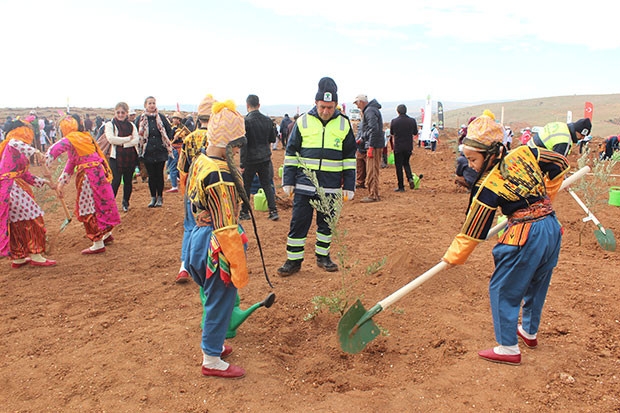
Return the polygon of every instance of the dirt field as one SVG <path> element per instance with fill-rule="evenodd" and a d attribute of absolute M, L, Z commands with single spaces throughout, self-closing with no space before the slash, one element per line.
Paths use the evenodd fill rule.
<path fill-rule="evenodd" d="M 479 358 L 476 351 L 495 345 L 487 288 L 493 265 L 490 241 L 479 246 L 466 265 L 442 272 L 374 319 L 389 335 L 379 336 L 357 355 L 341 352 L 336 332 L 340 315 L 324 311 L 310 321 L 303 321 L 313 309 L 312 297 L 327 296 L 341 288 L 341 276 L 368 308 L 437 263 L 463 222 L 468 193 L 457 190 L 452 181 L 455 155 L 446 143 L 436 153 L 416 148 L 411 162 L 415 173 L 424 173 L 421 189 L 397 194 L 394 166 L 381 171 L 382 201 L 371 205 L 358 202 L 367 193 L 362 188 L 344 208 L 341 226 L 345 231 L 348 271 L 326 273 L 316 267 L 313 254 L 314 232 L 311 228 L 302 272 L 287 278 L 278 277 L 275 270 L 285 261 L 285 246 L 291 210 L 281 203 L 279 222 L 269 222 L 266 211 L 256 213 L 267 266 L 278 299 L 271 309 L 259 308 L 238 329 L 237 337 L 227 342 L 235 348 L 229 360 L 246 368 L 248 376 L 235 382 L 201 376 L 201 310 L 197 284 L 175 285 L 183 229 L 182 194 L 164 194 L 164 208 L 148 210 L 148 185 L 136 184 L 130 210 L 114 233 L 116 239 L 104 255 L 80 256 L 89 243 L 76 219 L 58 235 L 62 217 L 60 208 L 45 215 L 57 267 L 12 269 L 6 260 L 0 275 L 1 312 L 0 317 L 0 411 L 125 412 L 260 412 L 264 411 L 369 412 L 450 412 L 473 411 L 525 412 L 620 412 L 620 303 L 619 253 L 602 251 L 593 235 L 594 225 L 580 222 L 584 214 L 566 192 L 558 195 L 555 208 L 566 230 L 559 263 L 552 281 L 539 334 L 539 347 L 533 351 L 522 346 L 522 365 L 517 367 L 490 363 Z M 251 240 L 248 252 L 253 280 L 240 292 L 242 309 L 262 300 L 271 291 L 263 277 L 254 235 L 246 225 Z M 620 235 L 620 208 L 604 205 L 597 209 L 597 218 Z M 283 150 L 274 151 L 275 169 L 282 163 Z M 382 260 L 386 263 L 374 273 L 366 274 Z M 73 200 L 74 191 L 67 188 L 67 198 Z"/>

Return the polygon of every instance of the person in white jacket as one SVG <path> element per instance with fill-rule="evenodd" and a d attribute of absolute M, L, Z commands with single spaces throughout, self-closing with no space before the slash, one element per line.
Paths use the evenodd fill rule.
<path fill-rule="evenodd" d="M 115 114 L 113 119 L 105 124 L 105 134 L 106 138 L 110 144 L 109 161 L 110 168 L 113 173 L 112 186 L 115 198 L 122 179 L 123 183 L 123 195 L 122 208 L 125 213 L 129 208 L 129 202 L 132 191 L 132 184 L 133 176 L 138 160 L 137 146 L 139 141 L 139 135 L 136 127 L 128 118 L 129 106 L 124 102 L 119 102 L 115 108 Z"/>

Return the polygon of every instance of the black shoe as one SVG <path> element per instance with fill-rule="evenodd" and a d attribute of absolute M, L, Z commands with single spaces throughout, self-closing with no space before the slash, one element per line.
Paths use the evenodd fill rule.
<path fill-rule="evenodd" d="M 148 205 L 149 208 L 154 208 L 156 205 L 157 200 L 156 197 L 151 197 L 151 201 Z"/>
<path fill-rule="evenodd" d="M 122 208 L 123 212 L 127 212 L 129 207 L 129 202 L 124 200 L 122 202 Z"/>
<path fill-rule="evenodd" d="M 329 255 L 325 256 L 319 255 L 317 255 L 317 266 L 324 269 L 329 272 L 333 272 L 338 271 L 338 265 L 334 263 L 331 259 Z"/>
<path fill-rule="evenodd" d="M 285 263 L 277 270 L 278 274 L 283 277 L 289 276 L 300 271 L 301 267 L 302 260 L 289 260 L 287 259 Z"/>
<path fill-rule="evenodd" d="M 268 219 L 274 221 L 275 221 L 279 220 L 279 216 L 276 210 L 273 210 L 269 212 L 269 214 Z"/>
<path fill-rule="evenodd" d="M 413 189 L 411 190 L 415 189 L 415 181 L 412 179 L 409 180 L 409 185 L 410 189 Z"/>
<path fill-rule="evenodd" d="M 163 205 L 163 197 L 159 196 L 158 198 L 157 196 L 156 202 L 154 206 L 157 207 L 162 207 Z"/>
<path fill-rule="evenodd" d="M 405 189 L 403 188 L 398 188 L 394 189 L 394 192 L 405 192 Z"/>
<path fill-rule="evenodd" d="M 250 220 L 251 218 L 250 214 L 248 212 L 244 212 L 242 211 L 239 216 L 239 220 Z"/>

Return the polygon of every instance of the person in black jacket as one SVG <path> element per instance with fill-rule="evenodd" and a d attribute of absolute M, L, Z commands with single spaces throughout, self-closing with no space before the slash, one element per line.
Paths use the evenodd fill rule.
<path fill-rule="evenodd" d="M 397 192 L 404 192 L 404 188 L 403 169 L 405 173 L 411 189 L 415 189 L 415 184 L 412 175 L 411 168 L 409 162 L 413 149 L 413 138 L 418 135 L 418 129 L 416 120 L 407 115 L 407 108 L 403 103 L 397 106 L 398 116 L 391 121 L 390 128 L 391 139 L 393 140 L 394 159 L 398 186 L 395 190 Z"/>
<path fill-rule="evenodd" d="M 265 193 L 269 210 L 269 219 L 274 221 L 279 219 L 275 199 L 275 192 L 273 186 L 273 167 L 271 159 L 271 149 L 270 144 L 276 142 L 276 134 L 273 121 L 259 111 L 260 105 L 258 96 L 251 94 L 246 98 L 246 104 L 248 112 L 245 118 L 245 124 L 247 143 L 241 146 L 240 155 L 240 166 L 243 170 L 243 178 L 246 195 L 250 193 L 253 179 L 258 173 L 260 184 Z M 242 220 L 250 219 L 249 210 L 250 206 L 244 202 L 242 206 L 242 210 L 239 218 Z"/>
<path fill-rule="evenodd" d="M 366 158 L 366 186 L 368 189 L 368 196 L 360 200 L 364 203 L 380 201 L 379 190 L 379 175 L 382 158 L 383 149 L 385 146 L 385 138 L 383 130 L 383 122 L 380 110 L 382 106 L 374 98 L 369 102 L 366 94 L 361 94 L 356 97 L 354 102 L 359 109 L 362 110 L 363 116 L 362 121 L 359 126 L 358 135 L 358 139 L 365 143 L 365 147 L 367 151 Z"/>
<path fill-rule="evenodd" d="M 158 112 L 155 98 L 150 96 L 145 99 L 144 107 L 145 111 L 136 120 L 136 124 L 140 138 L 138 146 L 138 155 L 143 161 L 148 173 L 148 182 L 151 195 L 151 201 L 148 205 L 149 208 L 159 207 L 163 206 L 164 173 L 164 166 L 170 154 L 172 154 L 172 146 L 169 137 L 173 136 L 171 125 L 166 117 Z"/>

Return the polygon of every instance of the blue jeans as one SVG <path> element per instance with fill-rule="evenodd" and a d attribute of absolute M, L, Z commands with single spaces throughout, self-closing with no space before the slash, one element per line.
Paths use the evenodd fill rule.
<path fill-rule="evenodd" d="M 173 152 L 168 158 L 167 167 L 168 173 L 170 176 L 171 185 L 174 189 L 178 187 L 179 176 L 179 172 L 177 167 L 179 155 L 177 150 L 173 148 Z"/>
<path fill-rule="evenodd" d="M 518 345 L 517 330 L 519 313 L 522 309 L 522 326 L 527 333 L 535 335 L 538 331 L 542 311 L 554 267 L 557 265 L 561 242 L 561 229 L 554 213 L 543 219 L 532 223 L 526 243 L 522 247 L 502 244 L 498 244 L 492 249 L 495 263 L 495 270 L 491 278 L 489 286 L 490 300 L 496 341 L 501 345 L 507 346 Z"/>

